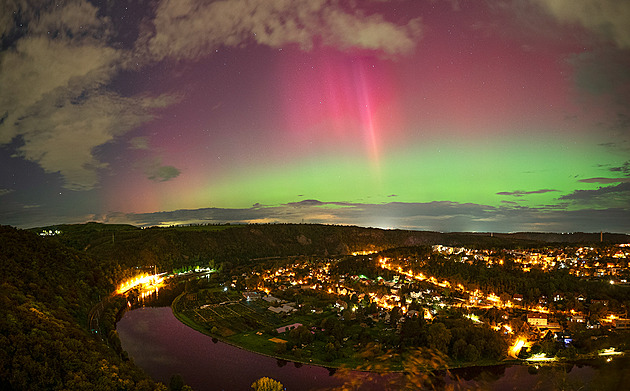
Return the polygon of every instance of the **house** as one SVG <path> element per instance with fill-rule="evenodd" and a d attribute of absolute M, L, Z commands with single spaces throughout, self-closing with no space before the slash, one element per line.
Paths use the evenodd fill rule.
<path fill-rule="evenodd" d="M 423 297 L 422 292 L 418 292 L 420 291 L 416 292 L 411 292 L 409 293 L 412 299 L 419 299 Z"/>
<path fill-rule="evenodd" d="M 598 321 L 593 321 L 595 322 L 588 321 L 586 327 L 589 329 L 599 329 L 601 327 L 601 323 Z"/>
<path fill-rule="evenodd" d="M 260 298 L 260 294 L 259 292 L 251 291 L 245 291 L 247 292 L 242 292 L 243 297 L 248 301 L 256 300 Z"/>
<path fill-rule="evenodd" d="M 300 323 L 295 323 L 288 325 L 277 328 L 276 331 L 280 334 L 294 329 L 303 325 Z"/>
<path fill-rule="evenodd" d="M 545 327 L 546 328 L 551 331 L 560 331 L 562 330 L 562 326 L 557 322 L 550 322 L 548 321 Z"/>
<path fill-rule="evenodd" d="M 585 323 L 586 320 L 584 316 L 580 314 L 576 314 L 571 317 L 571 321 L 577 323 Z"/>
<path fill-rule="evenodd" d="M 545 326 L 547 325 L 547 321 L 548 319 L 547 314 L 543 313 L 528 313 L 527 316 L 527 320 L 528 324 L 538 326 Z"/>
<path fill-rule="evenodd" d="M 270 303 L 277 303 L 281 302 L 281 299 L 274 297 L 270 295 L 263 297 L 262 299 Z"/>
<path fill-rule="evenodd" d="M 559 332 L 555 334 L 555 339 L 563 343 L 565 346 L 571 343 L 572 343 L 572 336 L 567 332 Z"/>
<path fill-rule="evenodd" d="M 282 306 L 278 307 L 271 306 L 267 309 L 277 314 L 282 313 L 289 313 L 294 311 L 298 311 L 292 306 L 293 302 L 288 304 L 283 304 Z"/>
<path fill-rule="evenodd" d="M 612 320 L 612 325 L 617 329 L 630 329 L 630 319 L 616 318 Z"/>

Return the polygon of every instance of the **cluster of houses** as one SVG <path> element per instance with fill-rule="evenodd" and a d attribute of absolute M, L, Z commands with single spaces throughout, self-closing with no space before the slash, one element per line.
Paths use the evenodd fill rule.
<path fill-rule="evenodd" d="M 288 303 L 285 301 L 270 295 L 262 295 L 261 292 L 255 291 L 246 291 L 241 293 L 245 300 L 249 301 L 261 299 L 269 304 L 268 310 L 274 313 L 279 314 L 289 314 L 293 312 L 297 311 L 296 303 Z"/>
<path fill-rule="evenodd" d="M 470 249 L 462 247 L 452 247 L 440 245 L 433 245 L 433 251 L 446 255 L 459 255 L 458 259 L 463 262 L 483 261 L 489 264 L 503 264 L 503 259 L 508 255 L 515 263 L 520 264 L 524 272 L 536 267 L 543 270 L 568 269 L 570 273 L 579 277 L 606 277 L 617 278 L 619 283 L 627 283 L 630 272 L 630 245 L 621 244 L 605 248 L 581 247 L 568 247 L 555 249 L 547 253 L 542 253 L 537 250 L 508 250 L 498 251 L 479 249 Z"/>
<path fill-rule="evenodd" d="M 245 300 L 262 300 L 268 303 L 267 309 L 276 314 L 289 314 L 298 310 L 296 304 L 284 301 L 270 295 L 270 287 L 281 289 L 291 287 L 324 291 L 337 296 L 336 306 L 339 311 L 348 308 L 348 303 L 342 298 L 356 295 L 359 300 L 367 299 L 380 307 L 378 313 L 367 316 L 376 321 L 385 320 L 389 317 L 388 310 L 396 306 L 401 308 L 405 316 L 422 316 L 428 319 L 432 317 L 432 308 L 452 306 L 486 308 L 495 307 L 501 309 L 513 308 L 528 312 L 525 320 L 539 336 L 552 332 L 568 340 L 561 325 L 548 310 L 548 305 L 566 300 L 565 293 L 558 292 L 549 298 L 543 296 L 538 299 L 538 306 L 534 309 L 529 302 L 526 306 L 522 294 L 515 294 L 509 299 L 479 292 L 467 292 L 461 287 L 451 287 L 447 281 L 440 281 L 400 270 L 391 281 L 380 279 L 372 280 L 364 276 L 353 276 L 345 275 L 335 279 L 330 272 L 332 261 L 328 260 L 315 264 L 298 263 L 262 273 L 266 294 L 259 291 L 247 291 L 242 293 Z M 568 252 L 561 249 L 548 254 L 531 251 L 508 251 L 509 255 L 526 270 L 532 267 L 538 267 L 548 270 L 553 268 L 590 269 L 597 270 L 603 265 L 609 275 L 629 272 L 628 262 L 630 247 L 620 247 L 606 253 L 607 259 L 605 263 L 593 255 L 590 248 L 578 248 L 570 257 Z M 583 325 L 587 328 L 612 327 L 618 329 L 630 329 L 630 320 L 618 315 L 611 315 L 593 322 L 581 312 L 572 311 L 567 313 L 559 312 L 554 316 L 566 316 L 568 321 Z M 467 258 L 493 263 L 503 263 L 499 256 L 505 256 L 505 252 L 494 253 L 489 250 L 472 250 L 461 247 L 450 247 L 438 245 L 433 247 L 434 251 L 450 255 L 458 255 L 460 260 Z M 424 288 L 411 290 L 408 288 L 420 281 L 428 282 Z M 422 308 L 420 312 L 409 308 L 411 302 L 418 303 Z M 586 302 L 587 298 L 583 295 L 570 296 L 580 302 Z M 600 303 L 605 306 L 606 300 L 591 299 L 591 305 Z M 450 295 L 446 298 L 441 295 L 444 288 L 450 288 Z M 388 267 L 387 263 L 382 263 L 381 267 Z M 510 319 L 504 318 L 507 326 Z"/>

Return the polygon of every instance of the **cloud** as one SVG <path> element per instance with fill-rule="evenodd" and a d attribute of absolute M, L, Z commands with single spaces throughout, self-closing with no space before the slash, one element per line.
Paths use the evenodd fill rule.
<path fill-rule="evenodd" d="M 325 45 L 345 49 L 353 48 L 378 51 L 390 56 L 408 53 L 413 50 L 421 34 L 420 19 L 413 19 L 401 26 L 387 21 L 379 14 L 367 15 L 359 10 L 350 10 L 352 5 L 333 0 L 238 0 L 207 2 L 196 0 L 163 0 L 156 9 L 156 16 L 150 29 L 145 29 L 139 40 L 140 48 L 146 45 L 151 56 L 158 60 L 167 57 L 178 59 L 193 59 L 206 55 L 221 45 L 237 47 L 252 42 L 275 48 L 294 43 L 304 50 L 310 50 L 317 39 Z"/>
<path fill-rule="evenodd" d="M 19 15 L 9 19 L 10 23 L 3 31 L 3 46 L 8 48 L 0 53 L 0 145 L 19 141 L 16 156 L 35 162 L 49 173 L 61 173 L 65 188 L 73 190 L 88 190 L 97 187 L 99 170 L 108 167 L 93 154 L 95 148 L 154 118 L 155 109 L 171 104 L 175 101 L 168 96 L 152 97 L 125 97 L 110 91 L 107 86 L 122 67 L 129 53 L 107 44 L 112 29 L 109 19 L 98 16 L 98 9 L 85 1 L 70 1 L 61 6 L 44 3 L 36 9 L 29 8 L 27 3 L 14 3 L 10 15 Z M 25 30 L 15 23 L 25 26 Z"/>
<path fill-rule="evenodd" d="M 526 195 L 535 194 L 542 194 L 550 192 L 555 192 L 559 190 L 549 189 L 540 189 L 542 190 L 528 191 L 522 191 L 502 192 L 498 192 L 495 194 L 500 195 L 505 195 L 518 197 L 522 197 Z"/>
<path fill-rule="evenodd" d="M 168 181 L 177 177 L 181 174 L 180 170 L 173 166 L 167 165 L 162 165 L 158 159 L 154 164 L 149 165 L 145 170 L 145 175 L 146 173 L 148 179 L 157 182 L 163 182 Z"/>
<path fill-rule="evenodd" d="M 629 176 L 630 176 L 630 160 L 625 162 L 620 166 L 618 167 L 613 167 L 609 169 L 610 171 L 615 172 L 622 172 L 624 175 Z"/>
<path fill-rule="evenodd" d="M 559 200 L 573 201 L 578 204 L 585 205 L 593 205 L 599 207 L 604 207 L 609 208 L 617 206 L 622 208 L 629 209 L 630 203 L 630 181 L 626 182 L 620 183 L 618 185 L 601 187 L 595 190 L 576 190 L 569 194 L 559 197 Z"/>
<path fill-rule="evenodd" d="M 536 0 L 545 10 L 562 22 L 573 23 L 578 23 L 585 27 L 598 33 L 616 43 L 619 47 L 624 48 L 630 47 L 630 15 L 630 2 L 621 0 L 582 0 L 578 1 L 570 0 Z"/>
<path fill-rule="evenodd" d="M 133 137 L 129 142 L 130 146 L 131 144 L 131 149 L 138 150 L 148 150 L 149 148 L 148 138 L 146 137 Z"/>
<path fill-rule="evenodd" d="M 602 183 L 606 184 L 617 183 L 623 183 L 630 182 L 630 178 L 611 178 L 597 177 L 595 178 L 591 178 L 583 179 L 579 180 L 579 182 L 588 183 Z"/>
<path fill-rule="evenodd" d="M 568 210 L 559 208 L 533 208 L 515 205 L 496 207 L 486 205 L 445 201 L 425 203 L 405 203 L 367 204 L 310 200 L 304 203 L 291 203 L 274 206 L 255 205 L 250 208 L 233 209 L 213 208 L 137 214 L 112 213 L 101 216 L 93 216 L 97 220 L 109 223 L 128 223 L 141 226 L 188 224 L 245 223 L 297 223 L 301 222 L 351 225 L 419 230 L 444 231 L 483 231 L 487 232 L 542 231 L 560 232 L 575 231 L 575 226 L 586 232 L 596 232 L 603 231 L 626 233 L 630 232 L 630 208 Z"/>

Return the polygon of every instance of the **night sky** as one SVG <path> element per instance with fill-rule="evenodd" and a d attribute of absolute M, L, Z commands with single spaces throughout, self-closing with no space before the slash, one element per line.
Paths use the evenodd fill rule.
<path fill-rule="evenodd" d="M 286 0 L 0 1 L 0 223 L 24 227 L 92 221 L 148 226 L 195 223 L 319 223 L 443 231 L 630 232 L 630 2 L 623 0 L 491 0 L 485 1 L 375 0 L 369 1 Z"/>

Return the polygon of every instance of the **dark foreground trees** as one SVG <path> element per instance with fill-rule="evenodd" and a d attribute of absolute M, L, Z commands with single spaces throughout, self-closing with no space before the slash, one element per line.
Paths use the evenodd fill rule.
<path fill-rule="evenodd" d="M 91 336 L 86 328 L 88 311 L 100 296 L 114 289 L 110 281 L 113 269 L 77 252 L 28 232 L 0 226 L 0 307 L 2 311 L 0 318 L 0 389 L 17 390 L 166 390 L 165 386 L 154 382 L 130 362 L 123 359 L 103 343 Z"/>

